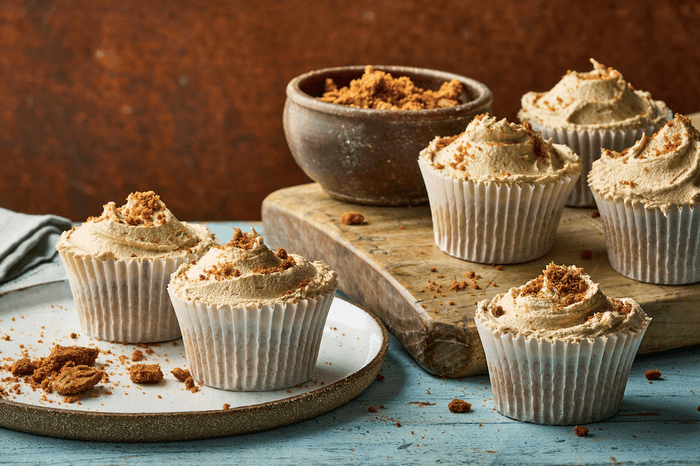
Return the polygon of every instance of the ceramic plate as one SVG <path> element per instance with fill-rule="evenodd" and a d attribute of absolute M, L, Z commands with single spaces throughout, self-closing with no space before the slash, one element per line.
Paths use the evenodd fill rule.
<path fill-rule="evenodd" d="M 200 385 L 194 394 L 170 374 L 174 367 L 188 367 L 182 340 L 145 346 L 104 342 L 82 335 L 68 282 L 55 282 L 0 295 L 0 367 L 27 354 L 32 359 L 47 356 L 54 345 L 97 346 L 101 351 L 95 366 L 103 366 L 110 378 L 81 396 L 79 402 L 67 402 L 62 395 L 31 389 L 30 384 L 12 382 L 8 371 L 0 371 L 0 387 L 8 394 L 0 399 L 0 425 L 11 429 L 57 437 L 111 441 L 148 441 L 183 440 L 250 433 L 291 424 L 329 411 L 355 398 L 375 379 L 388 348 L 388 334 L 378 319 L 350 302 L 336 297 L 329 312 L 315 373 L 309 382 L 289 389 L 265 392 L 231 392 Z M 130 382 L 128 370 L 133 353 L 139 349 L 146 358 L 139 363 L 159 363 L 165 378 L 159 384 L 138 384 Z"/>

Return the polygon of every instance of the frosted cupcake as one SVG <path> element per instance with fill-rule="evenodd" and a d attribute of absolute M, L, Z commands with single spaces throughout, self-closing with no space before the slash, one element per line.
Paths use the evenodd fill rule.
<path fill-rule="evenodd" d="M 232 239 L 226 246 L 213 248 L 197 262 L 182 265 L 173 276 L 168 289 L 180 323 L 189 366 L 194 379 L 206 385 L 221 389 L 239 391 L 258 391 L 280 389 L 297 385 L 310 379 L 315 368 L 325 323 L 338 282 L 336 273 L 320 262 L 309 262 L 299 255 L 288 254 L 281 248 L 274 253 L 266 247 L 261 236 L 254 231 L 249 235 L 237 229 Z"/>
<path fill-rule="evenodd" d="M 580 173 L 579 159 L 570 148 L 543 140 L 539 133 L 532 131 L 530 124 L 520 125 L 490 117 L 484 114 L 474 118 L 462 134 L 447 138 L 436 137 L 419 155 L 419 165 L 427 188 L 432 216 L 435 241 L 441 250 L 453 256 L 473 262 L 502 264 L 524 262 L 543 256 L 552 246 L 556 229 L 566 201 Z"/>
<path fill-rule="evenodd" d="M 640 139 L 634 146 L 621 152 L 604 151 L 600 159 L 594 163 L 588 179 L 602 218 L 608 255 L 613 268 L 623 275 L 636 280 L 658 284 L 684 284 L 700 282 L 700 207 L 696 206 L 700 199 L 700 136 L 688 118 L 677 115 L 652 136 Z"/>
<path fill-rule="evenodd" d="M 561 266 L 551 263 L 543 274 L 524 285 L 479 303 L 475 315 L 475 321 L 486 356 L 495 406 L 502 414 L 521 421 L 553 425 L 569 425 L 593 422 L 611 417 L 619 411 L 631 366 L 644 334 L 651 320 L 634 300 L 608 298 L 581 268 Z"/>
<path fill-rule="evenodd" d="M 571 206 L 595 206 L 594 200 L 586 181 L 592 162 L 600 157 L 601 149 L 622 150 L 633 145 L 644 134 L 651 135 L 671 117 L 671 112 L 663 102 L 652 99 L 648 92 L 637 91 L 625 80 L 620 72 L 606 67 L 591 58 L 594 68 L 591 72 L 569 72 L 548 92 L 528 92 L 521 99 L 522 108 L 517 115 L 522 122 L 530 122 L 535 130 L 540 131 L 545 139 L 552 138 L 555 143 L 568 145 L 581 157 L 582 175 L 567 202 Z"/>
<path fill-rule="evenodd" d="M 151 191 L 130 193 L 124 206 L 116 207 L 114 202 L 107 203 L 100 217 L 92 217 L 78 227 L 63 233 L 56 246 L 66 270 L 77 310 L 82 331 L 91 336 L 102 340 L 135 343 L 166 341 L 180 337 L 179 326 L 166 290 L 170 275 L 183 263 L 195 259 L 215 244 L 214 235 L 203 225 L 192 225 L 178 221 L 160 200 L 159 196 Z"/>

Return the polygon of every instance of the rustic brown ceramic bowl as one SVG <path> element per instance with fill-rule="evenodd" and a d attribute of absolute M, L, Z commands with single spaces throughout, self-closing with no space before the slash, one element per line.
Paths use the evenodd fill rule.
<path fill-rule="evenodd" d="M 427 193 L 417 162 L 419 153 L 437 136 L 445 137 L 461 133 L 475 115 L 492 111 L 492 93 L 485 85 L 475 80 L 450 73 L 412 67 L 378 66 L 373 68 L 390 73 L 395 78 L 407 75 L 419 88 L 437 90 L 445 82 L 456 78 L 466 86 L 461 105 L 444 109 L 403 111 L 363 109 L 320 101 L 326 78 L 332 78 L 339 87 L 348 86 L 351 80 L 359 78 L 364 74 L 364 66 L 347 66 L 310 72 L 293 79 L 287 86 L 287 98 L 284 111 L 284 126 L 286 137 L 292 156 L 305 173 L 331 195 L 342 200 L 361 204 L 384 205 L 420 204 L 427 201 Z"/>

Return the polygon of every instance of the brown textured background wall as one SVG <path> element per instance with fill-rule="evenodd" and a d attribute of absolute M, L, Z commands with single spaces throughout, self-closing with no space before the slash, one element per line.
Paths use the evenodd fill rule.
<path fill-rule="evenodd" d="M 120 205 L 130 191 L 154 189 L 179 218 L 187 220 L 259 219 L 261 199 L 276 189 L 309 181 L 292 160 L 283 135 L 282 114 L 287 81 L 312 69 L 353 64 L 409 65 L 453 72 L 481 80 L 493 90 L 495 115 L 514 120 L 523 92 L 550 89 L 568 69 L 590 70 L 589 56 L 619 70 L 638 89 L 647 90 L 679 113 L 700 112 L 700 6 L 697 2 L 538 0 L 467 1 L 371 0 L 340 2 L 330 0 L 246 1 L 208 2 L 200 0 L 98 1 L 59 0 L 31 1 L 4 0 L 0 5 L 0 207 L 31 213 L 55 213 L 78 221 L 100 213 L 102 204 L 113 199 Z"/>

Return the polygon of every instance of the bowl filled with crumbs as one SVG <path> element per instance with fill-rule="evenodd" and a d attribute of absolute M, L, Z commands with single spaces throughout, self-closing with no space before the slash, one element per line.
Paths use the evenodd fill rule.
<path fill-rule="evenodd" d="M 492 95 L 488 87 L 476 80 L 450 73 L 420 68 L 392 66 L 347 66 L 309 72 L 294 79 L 287 86 L 287 98 L 284 111 L 284 130 L 292 156 L 305 173 L 333 197 L 350 202 L 374 205 L 395 205 L 418 204 L 427 202 L 427 193 L 417 162 L 418 154 L 437 136 L 452 136 L 460 133 L 476 114 L 491 113 Z"/>

